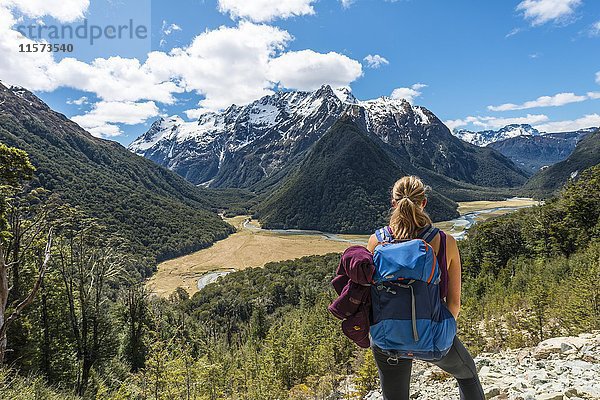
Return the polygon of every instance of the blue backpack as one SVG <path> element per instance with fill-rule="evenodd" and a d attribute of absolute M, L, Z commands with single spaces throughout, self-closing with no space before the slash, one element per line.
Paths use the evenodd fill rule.
<path fill-rule="evenodd" d="M 393 358 L 412 358 L 431 361 L 440 359 L 446 355 L 452 345 L 456 332 L 456 322 L 440 295 L 441 272 L 438 260 L 430 243 L 440 230 L 429 225 L 422 233 L 418 239 L 396 241 L 387 227 L 380 229 L 374 233 L 380 243 L 374 251 L 375 272 L 371 289 L 372 312 L 370 329 L 371 343 L 387 353 Z M 445 248 L 440 250 L 445 254 Z"/>

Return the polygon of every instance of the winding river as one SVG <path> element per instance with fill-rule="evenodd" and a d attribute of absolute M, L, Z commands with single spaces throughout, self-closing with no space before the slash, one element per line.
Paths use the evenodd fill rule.
<path fill-rule="evenodd" d="M 504 205 L 495 207 L 485 208 L 470 211 L 461 215 L 457 218 L 452 220 L 437 223 L 434 225 L 440 225 L 458 240 L 464 239 L 468 230 L 480 220 L 485 220 L 487 216 L 495 216 L 512 212 L 518 209 L 530 207 L 536 203 L 533 199 L 517 197 L 494 203 L 501 203 L 506 202 L 513 205 L 508 206 Z M 273 229 L 271 230 L 263 229 L 250 219 L 246 219 L 242 225 L 244 229 L 248 229 L 257 232 L 266 232 L 279 235 L 308 235 L 319 236 L 334 241 L 343 242 L 351 244 L 363 245 L 367 244 L 368 236 L 359 239 L 342 237 L 351 235 L 341 235 L 332 233 L 328 233 L 315 230 L 283 229 Z M 463 207 L 472 202 L 465 202 L 460 204 Z"/>
<path fill-rule="evenodd" d="M 465 202 L 459 204 L 459 211 L 461 215 L 456 219 L 435 223 L 458 240 L 464 239 L 468 230 L 477 223 L 492 217 L 512 212 L 518 209 L 532 206 L 537 203 L 531 199 L 525 198 L 513 198 L 495 202 L 487 201 Z M 294 235 L 300 240 L 308 237 L 351 245 L 366 245 L 369 235 L 348 235 L 323 232 L 315 230 L 283 229 L 270 230 L 261 228 L 256 221 L 246 218 L 238 224 L 240 228 L 239 233 L 267 235 L 272 238 L 284 238 L 291 239 Z M 207 271 L 197 279 L 197 289 L 200 290 L 210 283 L 215 282 L 218 278 L 236 270 L 236 268 Z"/>

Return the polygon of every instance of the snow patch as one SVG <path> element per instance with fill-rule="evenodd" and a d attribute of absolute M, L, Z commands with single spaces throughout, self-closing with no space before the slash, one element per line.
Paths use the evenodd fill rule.
<path fill-rule="evenodd" d="M 413 106 L 412 108 L 416 116 L 419 120 L 419 124 L 420 123 L 424 125 L 430 124 L 430 121 L 426 114 L 423 111 L 421 107 L 417 106 Z"/>

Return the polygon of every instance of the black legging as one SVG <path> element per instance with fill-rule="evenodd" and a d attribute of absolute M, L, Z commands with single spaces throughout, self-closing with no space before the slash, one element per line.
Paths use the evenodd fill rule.
<path fill-rule="evenodd" d="M 483 390 L 477 374 L 477 371 L 472 357 L 457 337 L 455 337 L 453 344 L 447 355 L 440 360 L 431 362 L 455 377 L 458 382 L 460 394 L 460 398 L 464 400 L 481 400 L 485 399 Z M 390 359 L 389 356 L 377 348 L 372 348 L 375 360 L 379 371 L 379 374 L 384 400 L 409 400 L 409 390 L 412 364 L 412 360 L 408 359 L 394 358 Z"/>

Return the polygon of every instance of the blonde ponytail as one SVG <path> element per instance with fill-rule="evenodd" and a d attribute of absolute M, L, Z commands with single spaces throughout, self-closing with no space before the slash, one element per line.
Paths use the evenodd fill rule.
<path fill-rule="evenodd" d="M 426 192 L 429 188 L 424 185 L 420 178 L 413 176 L 406 176 L 395 182 L 392 191 L 392 199 L 395 200 L 395 207 L 391 216 L 389 225 L 396 239 L 410 239 L 415 238 L 418 234 L 419 230 L 431 223 L 431 219 L 424 210 L 423 205 L 426 198 Z"/>

